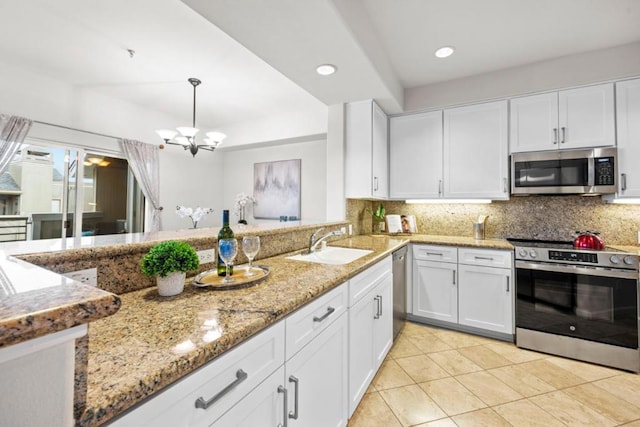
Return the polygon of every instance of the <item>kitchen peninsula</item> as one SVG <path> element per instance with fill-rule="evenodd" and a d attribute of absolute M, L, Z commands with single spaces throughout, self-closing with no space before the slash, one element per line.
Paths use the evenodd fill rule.
<path fill-rule="evenodd" d="M 329 266 L 287 260 L 282 254 L 301 249 L 308 244 L 308 235 L 323 224 L 328 230 L 345 226 L 344 222 L 324 224 L 298 223 L 278 224 L 277 229 L 261 226 L 238 229 L 236 234 L 259 234 L 265 243 L 258 263 L 268 265 L 272 272 L 267 280 L 251 288 L 228 291 L 212 291 L 188 286 L 186 292 L 173 298 L 160 298 L 152 283 L 139 281 L 144 277 L 130 270 L 129 275 L 138 276 L 138 280 L 124 280 L 124 287 L 113 277 L 123 277 L 122 269 L 136 268 L 140 257 L 155 241 L 178 238 L 191 242 L 198 250 L 213 247 L 212 230 L 189 230 L 83 239 L 79 241 L 35 242 L 34 254 L 19 245 L 7 248 L 22 259 L 61 273 L 82 267 L 97 266 L 100 287 L 118 295 L 76 283 L 12 257 L 5 262 L 19 263 L 23 268 L 34 270 L 86 292 L 91 291 L 112 299 L 115 308 L 103 312 L 104 318 L 93 322 L 89 327 L 86 354 L 86 375 L 76 376 L 76 416 L 78 425 L 99 425 L 115 417 L 276 322 L 303 305 L 320 296 L 388 256 L 392 251 L 410 242 L 504 249 L 511 249 L 510 245 L 504 240 L 488 240 L 477 242 L 468 237 L 438 236 L 359 236 L 338 240 L 334 245 L 371 249 L 373 253 L 344 266 Z M 8 316 L 2 316 L 0 324 L 7 325 Z M 7 335 L 2 333 L 3 344 L 8 345 Z M 24 309 L 15 304 L 14 309 Z M 121 302 L 120 310 L 114 315 Z"/>

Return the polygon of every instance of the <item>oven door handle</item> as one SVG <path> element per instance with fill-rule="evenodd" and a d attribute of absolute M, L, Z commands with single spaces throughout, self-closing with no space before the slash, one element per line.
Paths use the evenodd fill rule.
<path fill-rule="evenodd" d="M 516 269 L 520 269 L 555 272 L 573 274 L 578 274 L 592 276 L 608 277 L 638 280 L 639 276 L 638 271 L 630 270 L 611 269 L 600 267 L 590 267 L 571 265 L 559 264 L 541 263 L 521 261 L 516 261 L 515 264 Z"/>

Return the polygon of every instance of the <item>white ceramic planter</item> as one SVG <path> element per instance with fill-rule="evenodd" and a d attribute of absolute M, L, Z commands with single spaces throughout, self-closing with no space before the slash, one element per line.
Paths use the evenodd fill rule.
<path fill-rule="evenodd" d="M 172 296 L 180 294 L 184 288 L 184 284 L 186 277 L 186 272 L 173 272 L 164 277 L 157 276 L 157 281 L 158 291 L 161 296 Z"/>

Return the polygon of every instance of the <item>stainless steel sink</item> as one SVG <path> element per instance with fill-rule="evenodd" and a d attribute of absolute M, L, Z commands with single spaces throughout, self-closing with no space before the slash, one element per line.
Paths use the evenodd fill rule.
<path fill-rule="evenodd" d="M 327 246 L 327 247 L 319 251 L 314 252 L 310 254 L 300 254 L 288 257 L 286 258 L 292 260 L 334 265 L 342 265 L 347 264 L 373 252 L 372 250 Z"/>

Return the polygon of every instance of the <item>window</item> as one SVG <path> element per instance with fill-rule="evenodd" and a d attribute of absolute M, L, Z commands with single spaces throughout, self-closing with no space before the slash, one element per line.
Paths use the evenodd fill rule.
<path fill-rule="evenodd" d="M 80 236 L 101 235 L 143 231 L 143 213 L 144 199 L 125 159 L 93 150 L 35 141 L 27 139 L 5 173 L 0 176 L 0 227 L 5 226 L 0 233 L 0 241 L 41 239 Z"/>

